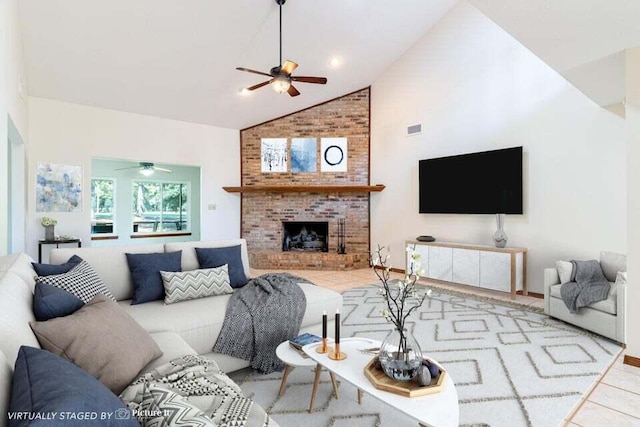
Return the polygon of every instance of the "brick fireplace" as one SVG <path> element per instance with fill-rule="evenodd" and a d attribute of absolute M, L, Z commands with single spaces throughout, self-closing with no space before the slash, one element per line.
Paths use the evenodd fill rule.
<path fill-rule="evenodd" d="M 369 185 L 369 124 L 370 89 L 367 88 L 305 110 L 256 126 L 241 131 L 242 186 L 337 186 L 341 185 L 362 186 Z M 335 192 L 331 191 L 315 192 L 246 192 L 242 194 L 242 235 L 247 241 L 251 264 L 253 268 L 345 269 L 368 267 L 370 230 L 368 192 Z M 261 173 L 261 138 L 286 138 L 290 142 L 291 138 L 302 137 L 317 138 L 318 151 L 316 172 L 300 173 L 285 172 L 279 173 Z M 283 251 L 287 236 L 283 223 L 299 224 L 303 222 L 313 224 L 326 222 L 326 246 L 321 250 L 300 250 L 301 242 L 292 250 Z M 346 137 L 348 146 L 347 172 L 320 172 L 320 139 L 324 137 Z M 342 217 L 345 221 L 345 254 L 337 254 L 338 234 L 338 221 Z M 315 235 L 305 236 L 310 242 L 325 231 L 315 230 Z M 307 247 L 320 245 L 308 242 Z"/>

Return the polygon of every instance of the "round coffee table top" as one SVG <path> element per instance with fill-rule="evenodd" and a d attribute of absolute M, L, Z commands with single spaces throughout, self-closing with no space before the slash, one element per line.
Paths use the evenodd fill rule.
<path fill-rule="evenodd" d="M 284 341 L 277 347 L 276 352 L 277 357 L 283 362 L 288 365 L 294 367 L 307 367 L 316 366 L 317 362 L 312 359 L 308 357 L 305 357 L 296 350 L 290 345 L 289 341 Z"/>

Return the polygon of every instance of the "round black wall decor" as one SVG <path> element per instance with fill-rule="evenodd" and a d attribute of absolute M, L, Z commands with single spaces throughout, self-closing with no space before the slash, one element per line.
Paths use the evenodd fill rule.
<path fill-rule="evenodd" d="M 325 149 L 324 154 L 324 160 L 328 165 L 333 166 L 341 164 L 344 159 L 344 154 L 343 149 L 336 145 L 330 145 Z"/>

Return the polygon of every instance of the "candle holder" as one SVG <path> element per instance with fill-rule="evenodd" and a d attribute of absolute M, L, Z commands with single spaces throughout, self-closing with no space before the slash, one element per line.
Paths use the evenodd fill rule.
<path fill-rule="evenodd" d="M 336 360 L 338 361 L 343 360 L 347 358 L 347 354 L 343 352 L 340 351 L 340 343 L 335 343 L 335 351 L 331 352 L 329 352 L 328 357 L 332 360 Z"/>
<path fill-rule="evenodd" d="M 322 345 L 316 347 L 316 352 L 320 354 L 324 354 L 329 353 L 333 351 L 333 347 L 328 346 L 327 343 L 327 338 L 323 338 L 322 341 Z"/>

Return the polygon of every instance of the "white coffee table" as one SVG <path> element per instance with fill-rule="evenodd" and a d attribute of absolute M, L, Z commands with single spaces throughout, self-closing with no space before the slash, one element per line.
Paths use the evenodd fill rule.
<path fill-rule="evenodd" d="M 414 419 L 422 426 L 445 427 L 457 427 L 459 423 L 459 408 L 457 392 L 453 381 L 450 375 L 446 376 L 442 391 L 425 396 L 411 398 L 376 389 L 366 377 L 364 373 L 364 367 L 373 358 L 371 354 L 364 353 L 360 350 L 381 346 L 379 341 L 363 338 L 355 337 L 341 339 L 341 351 L 347 353 L 347 359 L 339 361 L 332 360 L 325 354 L 318 354 L 315 349 L 321 343 L 315 343 L 304 346 L 303 350 L 307 355 L 321 366 L 358 388 L 360 398 L 360 391 L 364 392 L 383 402 L 392 406 Z M 315 389 L 319 376 L 316 375 Z M 311 406 L 313 407 L 313 395 Z"/>
<path fill-rule="evenodd" d="M 276 355 L 281 361 L 285 363 L 285 368 L 279 391 L 279 397 L 284 394 L 286 387 L 286 383 L 289 373 L 296 367 L 316 367 L 315 382 L 318 383 L 322 367 L 317 362 L 310 358 L 306 358 L 292 347 L 291 346 L 288 341 L 283 341 L 276 349 Z M 338 389 L 334 374 L 330 370 L 329 372 L 332 383 L 334 392 L 336 399 L 338 398 Z M 312 407 L 315 399 L 315 393 L 316 389 L 314 387 L 311 400 L 312 402 Z M 313 407 L 309 410 L 312 411 Z"/>

